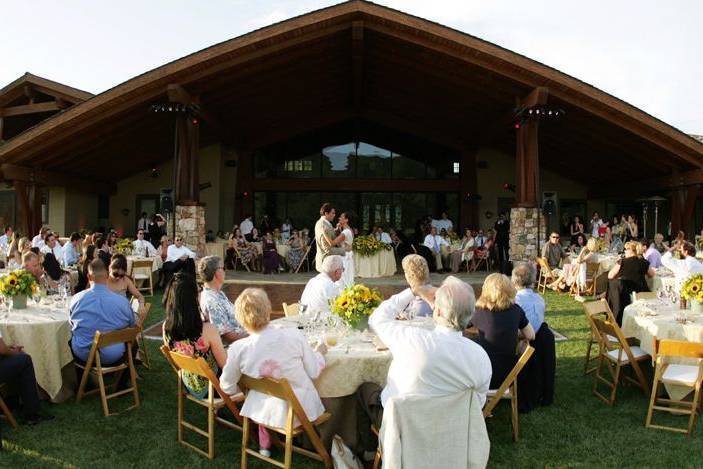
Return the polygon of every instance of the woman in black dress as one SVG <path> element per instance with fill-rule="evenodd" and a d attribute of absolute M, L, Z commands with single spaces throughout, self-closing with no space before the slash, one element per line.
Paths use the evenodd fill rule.
<path fill-rule="evenodd" d="M 517 347 L 519 339 L 534 340 L 535 333 L 522 308 L 515 303 L 516 290 L 507 276 L 499 273 L 493 273 L 488 276 L 483 285 L 481 295 L 476 304 L 476 308 L 471 320 L 471 324 L 479 329 L 479 337 L 477 341 L 487 353 L 491 362 L 493 372 L 490 384 L 490 389 L 497 389 L 509 374 L 517 361 Z"/>
<path fill-rule="evenodd" d="M 648 261 L 641 256 L 642 250 L 640 243 L 633 241 L 628 241 L 625 245 L 624 257 L 620 259 L 608 274 L 608 303 L 620 326 L 622 322 L 622 316 L 624 309 L 631 301 L 631 296 L 632 292 L 644 292 L 649 291 L 646 279 L 648 277 L 653 277 L 656 273 L 655 269 L 650 266 Z"/>

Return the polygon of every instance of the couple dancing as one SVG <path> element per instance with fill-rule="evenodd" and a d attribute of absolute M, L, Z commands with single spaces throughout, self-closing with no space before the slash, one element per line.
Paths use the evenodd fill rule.
<path fill-rule="evenodd" d="M 316 270 L 322 273 L 322 263 L 325 257 L 332 255 L 339 255 L 343 257 L 344 261 L 344 271 L 339 281 L 340 286 L 344 288 L 354 284 L 354 267 L 352 247 L 353 237 L 353 233 L 349 223 L 350 216 L 345 212 L 340 215 L 336 228 L 332 224 L 336 215 L 336 209 L 329 203 L 324 203 L 320 210 L 320 218 L 315 225 L 315 238 L 317 246 L 315 261 Z"/>

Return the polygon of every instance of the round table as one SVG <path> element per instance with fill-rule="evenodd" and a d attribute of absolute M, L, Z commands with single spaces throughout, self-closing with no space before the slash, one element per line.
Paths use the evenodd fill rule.
<path fill-rule="evenodd" d="M 625 337 L 633 337 L 639 339 L 641 348 L 651 356 L 653 352 L 653 338 L 655 337 L 659 340 L 667 339 L 692 342 L 703 343 L 703 314 L 693 313 L 689 310 L 680 310 L 677 304 L 673 304 L 668 300 L 652 299 L 633 302 L 624 309 L 622 323 L 622 330 Z M 690 389 L 667 385 L 666 388 L 673 400 L 679 400 L 689 393 Z M 698 364 L 695 360 L 684 359 L 672 360 L 671 363 Z M 676 316 L 684 316 L 688 319 L 685 324 L 676 320 Z"/>
<path fill-rule="evenodd" d="M 205 252 L 206 250 L 206 255 L 211 256 L 217 256 L 223 259 L 226 257 L 226 251 L 228 246 L 229 240 L 218 239 L 215 241 L 206 243 Z"/>
<path fill-rule="evenodd" d="M 32 305 L 23 310 L 13 310 L 8 313 L 4 312 L 0 313 L 0 329 L 4 342 L 9 345 L 18 344 L 24 346 L 24 351 L 31 356 L 38 385 L 48 394 L 52 401 L 59 400 L 64 382 L 62 375 L 62 368 L 74 361 L 68 342 L 71 336 L 71 329 L 66 308 L 56 309 L 47 305 Z"/>
<path fill-rule="evenodd" d="M 362 256 L 355 252 L 353 257 L 354 261 L 355 276 L 363 278 L 371 278 L 391 276 L 396 273 L 396 261 L 394 251 L 384 249 L 373 255 L 369 256 Z"/>

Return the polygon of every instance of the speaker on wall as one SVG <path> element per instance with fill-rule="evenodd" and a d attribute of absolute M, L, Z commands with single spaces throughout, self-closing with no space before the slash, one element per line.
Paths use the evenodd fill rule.
<path fill-rule="evenodd" d="M 160 210 L 163 212 L 173 212 L 173 208 L 172 189 L 161 189 L 160 194 Z"/>
<path fill-rule="evenodd" d="M 542 203 L 542 210 L 544 215 L 552 215 L 556 214 L 558 201 L 558 197 L 556 192 L 543 192 Z"/>

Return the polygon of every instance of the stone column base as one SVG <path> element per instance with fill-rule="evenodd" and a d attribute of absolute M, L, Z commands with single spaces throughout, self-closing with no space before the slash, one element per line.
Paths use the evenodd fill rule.
<path fill-rule="evenodd" d="M 198 258 L 205 256 L 206 252 L 205 236 L 206 232 L 205 226 L 205 208 L 201 205 L 194 205 L 190 206 L 180 205 L 175 206 L 175 227 L 176 231 L 175 235 L 181 237 L 187 247 L 195 252 Z"/>
<path fill-rule="evenodd" d="M 514 262 L 525 261 L 534 261 L 540 254 L 540 248 L 546 236 L 546 225 L 544 217 L 539 208 L 527 208 L 517 207 L 511 209 L 510 220 L 510 260 Z"/>

